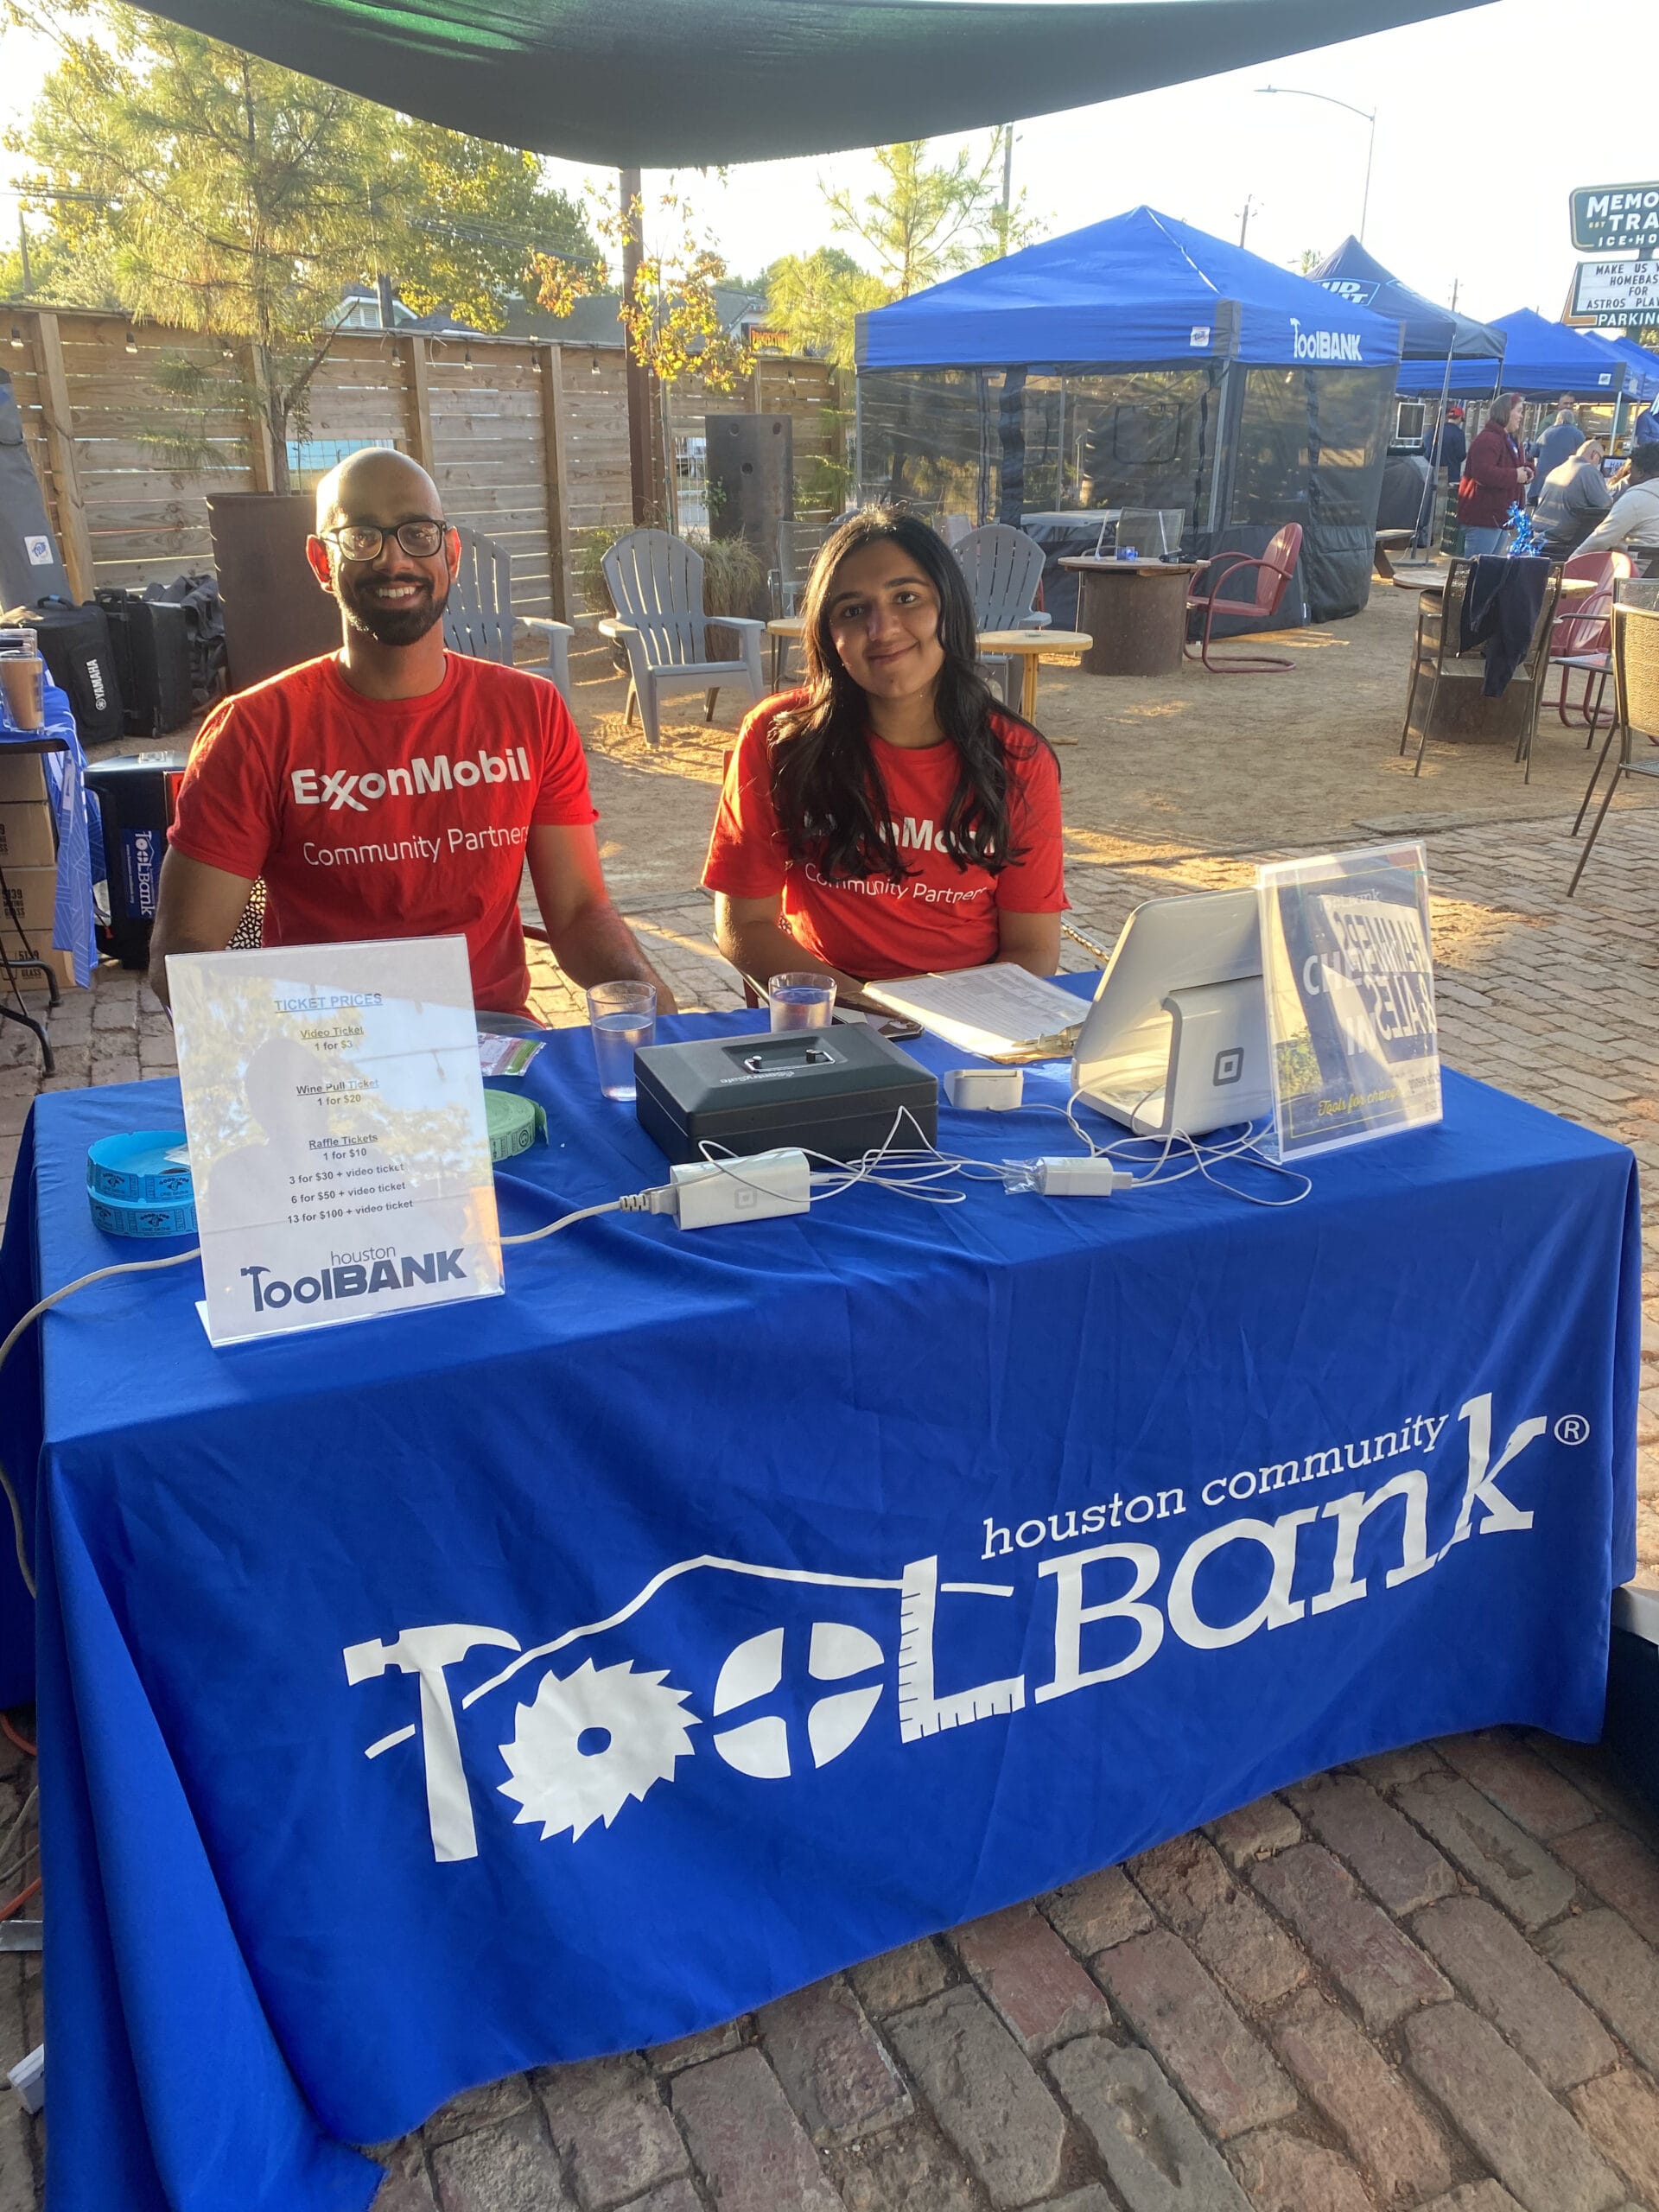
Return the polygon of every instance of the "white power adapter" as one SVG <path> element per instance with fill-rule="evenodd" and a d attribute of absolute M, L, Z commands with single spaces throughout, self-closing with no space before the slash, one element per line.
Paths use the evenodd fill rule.
<path fill-rule="evenodd" d="M 1135 1177 L 1102 1156 L 1045 1156 L 1031 1163 L 1034 1188 L 1046 1196 L 1109 1196 L 1116 1191 L 1134 1186 Z"/>
<path fill-rule="evenodd" d="M 1023 1071 L 1017 1067 L 961 1068 L 946 1071 L 944 1079 L 947 1097 L 951 1106 L 976 1110 L 1013 1110 L 1021 1106 L 1023 1096 Z"/>
<path fill-rule="evenodd" d="M 678 1226 L 684 1230 L 807 1212 L 810 1204 L 810 1166 L 804 1151 L 787 1147 L 735 1159 L 678 1164 L 671 1169 Z"/>

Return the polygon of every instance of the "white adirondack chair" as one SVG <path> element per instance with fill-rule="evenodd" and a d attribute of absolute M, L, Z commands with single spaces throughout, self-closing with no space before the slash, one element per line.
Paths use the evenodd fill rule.
<path fill-rule="evenodd" d="M 705 720 L 711 720 L 721 684 L 735 681 L 746 684 L 754 704 L 762 698 L 761 642 L 766 625 L 758 620 L 703 614 L 703 560 L 692 546 L 663 531 L 647 528 L 633 531 L 605 551 L 601 566 L 617 615 L 600 622 L 601 633 L 624 645 L 631 674 L 626 718 L 631 722 L 637 710 L 652 747 L 659 742 L 659 702 L 664 695 L 690 690 L 706 690 Z M 742 658 L 716 660 L 709 656 L 707 631 L 710 620 L 737 633 Z"/>
<path fill-rule="evenodd" d="M 968 531 L 953 549 L 967 578 L 978 631 L 1048 627 L 1051 615 L 1033 607 L 1046 565 L 1043 549 L 1024 532 L 1009 524 L 992 524 Z M 1010 656 L 986 656 L 979 664 L 1001 691 L 1005 704 L 1011 704 Z"/>
<path fill-rule="evenodd" d="M 448 651 L 508 666 L 514 664 L 515 626 L 521 626 L 545 639 L 545 664 L 527 664 L 525 671 L 545 677 L 557 686 L 568 707 L 572 706 L 569 661 L 572 626 L 549 618 L 515 615 L 512 606 L 511 556 L 499 544 L 464 525 L 455 525 L 461 543 L 461 560 L 443 617 L 444 642 Z"/>

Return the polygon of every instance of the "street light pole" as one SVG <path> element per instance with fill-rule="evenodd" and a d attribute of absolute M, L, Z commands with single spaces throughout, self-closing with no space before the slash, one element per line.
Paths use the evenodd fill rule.
<path fill-rule="evenodd" d="M 1340 107 L 1368 122 L 1370 132 L 1366 168 L 1358 234 L 1359 243 L 1363 243 L 1369 205 L 1369 195 L 1374 153 L 1376 111 L 1364 111 L 1335 97 L 1299 88 L 1281 87 L 1269 85 L 1255 88 L 1261 93 L 1309 98 Z"/>

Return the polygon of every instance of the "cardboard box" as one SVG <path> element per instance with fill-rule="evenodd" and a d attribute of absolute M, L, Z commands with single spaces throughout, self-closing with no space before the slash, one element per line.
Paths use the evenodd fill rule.
<path fill-rule="evenodd" d="M 0 867 L 10 871 L 34 868 L 55 868 L 57 852 L 55 820 L 50 806 L 39 801 L 12 804 L 0 802 Z"/>
<path fill-rule="evenodd" d="M 34 954 L 29 956 L 14 931 L 0 930 L 0 944 L 14 962 L 33 956 L 48 967 L 62 991 L 75 988 L 73 957 L 67 950 L 56 950 L 46 938 L 33 938 Z M 46 994 L 47 985 L 38 969 L 19 969 L 16 976 L 20 988 L 27 995 L 35 993 Z M 0 967 L 0 987 L 5 984 L 4 969 Z"/>
<path fill-rule="evenodd" d="M 34 803 L 46 804 L 48 798 L 43 755 L 39 753 L 16 750 L 0 740 L 0 803 L 10 804 Z"/>
<path fill-rule="evenodd" d="M 6 867 L 0 887 L 0 927 L 49 945 L 55 910 L 57 873 L 55 866 L 16 868 Z"/>

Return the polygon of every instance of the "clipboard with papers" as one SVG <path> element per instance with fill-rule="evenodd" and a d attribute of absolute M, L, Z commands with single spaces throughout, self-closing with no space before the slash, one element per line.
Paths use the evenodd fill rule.
<path fill-rule="evenodd" d="M 958 1048 L 997 1063 L 1010 1064 L 1070 1057 L 1088 1008 L 1086 1001 L 1010 962 L 977 968 L 874 982 L 863 986 L 865 995 Z"/>

